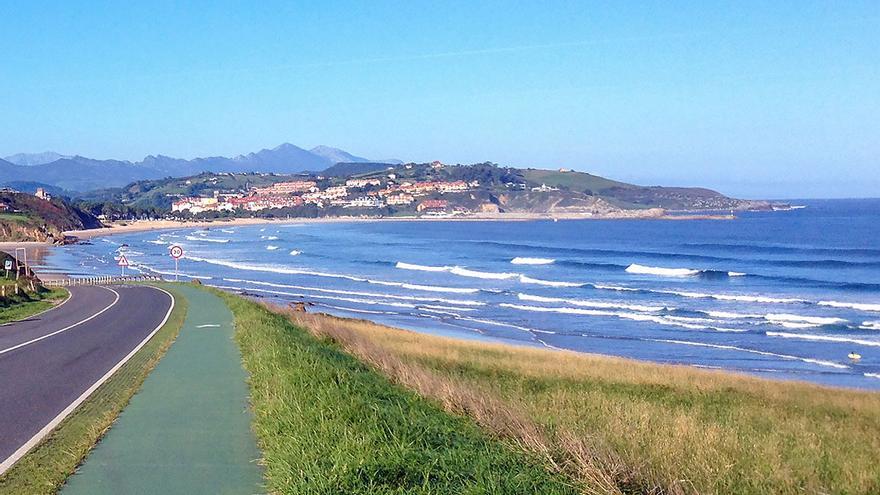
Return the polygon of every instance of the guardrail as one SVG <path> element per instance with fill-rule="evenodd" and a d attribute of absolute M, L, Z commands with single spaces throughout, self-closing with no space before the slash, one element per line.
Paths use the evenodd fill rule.
<path fill-rule="evenodd" d="M 138 275 L 136 276 L 107 276 L 91 277 L 71 278 L 48 280 L 42 283 L 45 286 L 53 286 L 66 287 L 86 285 L 101 285 L 122 284 L 130 282 L 157 281 L 164 281 L 162 277 L 147 275 Z"/>

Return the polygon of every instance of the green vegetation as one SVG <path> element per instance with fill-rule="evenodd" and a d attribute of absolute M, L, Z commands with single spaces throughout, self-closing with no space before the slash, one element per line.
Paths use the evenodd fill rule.
<path fill-rule="evenodd" d="M 4 213 L 0 214 L 0 238 L 4 241 L 40 241 L 53 240 L 57 241 L 63 239 L 62 231 L 101 227 L 100 222 L 92 215 L 68 204 L 65 200 L 57 198 L 47 201 L 30 194 L 7 192 L 0 192 L 0 204 Z"/>
<path fill-rule="evenodd" d="M 57 304 L 68 296 L 68 291 L 63 288 L 44 289 L 29 293 L 22 291 L 17 295 L 10 291 L 14 291 L 14 284 L 4 284 L 5 280 L 0 277 L 0 285 L 5 285 L 10 294 L 5 297 L 0 297 L 0 324 L 23 319 L 47 310 Z"/>
<path fill-rule="evenodd" d="M 420 494 L 532 493 L 537 494 L 578 493 L 564 478 L 546 471 L 536 456 L 515 451 L 488 437 L 476 424 L 465 417 L 444 413 L 438 405 L 394 384 L 377 372 L 361 363 L 326 339 L 319 339 L 256 303 L 218 291 L 232 310 L 236 323 L 236 335 L 250 379 L 256 433 L 263 451 L 269 490 L 277 493 Z"/>
<path fill-rule="evenodd" d="M 544 184 L 550 187 L 556 187 L 578 192 L 588 192 L 591 194 L 598 194 L 606 190 L 618 187 L 637 187 L 632 185 L 581 172 L 533 169 L 522 170 L 523 177 L 532 184 Z"/>
<path fill-rule="evenodd" d="M 590 355 L 461 341 L 409 332 L 360 321 L 299 313 L 286 313 L 294 322 L 334 341 L 401 384 L 441 402 L 447 409 L 468 412 L 486 429 L 517 444 L 526 452 L 541 453 L 563 472 L 599 493 L 734 493 L 740 494 L 791 493 L 880 493 L 880 394 L 824 387 L 798 382 L 780 382 L 733 374 Z M 507 415 L 519 419 L 518 427 L 498 419 Z"/>
<path fill-rule="evenodd" d="M 110 426 L 176 337 L 183 323 L 187 308 L 187 301 L 175 293 L 175 307 L 168 321 L 152 339 L 90 397 L 58 426 L 47 438 L 24 457 L 0 479 L 0 494 L 28 495 L 54 494 L 62 485 Z M 173 292 L 173 287 L 164 286 Z"/>

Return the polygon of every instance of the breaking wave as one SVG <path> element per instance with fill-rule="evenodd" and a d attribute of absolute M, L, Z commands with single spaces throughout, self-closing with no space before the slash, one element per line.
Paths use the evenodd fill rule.
<path fill-rule="evenodd" d="M 739 347 L 738 346 L 718 344 L 712 344 L 700 342 L 674 340 L 666 339 L 645 339 L 652 341 L 683 345 L 687 345 L 736 351 L 749 353 L 771 357 L 776 357 L 789 360 L 796 360 L 817 365 L 842 369 L 848 369 L 849 366 L 831 361 L 827 361 L 790 355 Z"/>
<path fill-rule="evenodd" d="M 862 311 L 880 312 L 880 304 L 868 303 L 857 303 L 833 301 L 827 301 L 823 300 L 818 302 L 819 305 L 837 308 L 843 308 L 854 309 Z"/>
<path fill-rule="evenodd" d="M 528 284 L 533 284 L 554 287 L 581 287 L 585 284 L 574 282 L 556 281 L 552 281 L 537 279 L 523 275 L 519 275 L 519 280 L 521 283 Z"/>
<path fill-rule="evenodd" d="M 369 279 L 350 275 L 308 270 L 280 266 L 264 265 L 258 265 L 193 256 L 188 256 L 189 260 L 217 265 L 238 270 L 293 275 L 299 275 L 323 277 L 342 279 L 378 285 L 400 287 L 415 290 L 438 292 L 461 293 L 476 293 L 480 290 L 476 288 L 460 288 L 422 285 Z"/>
<path fill-rule="evenodd" d="M 575 299 L 569 299 L 539 296 L 521 293 L 517 294 L 519 300 L 534 302 L 570 304 L 576 306 L 609 309 L 621 309 L 642 312 L 658 312 L 669 309 L 663 306 L 653 306 L 630 304 L 615 302 L 594 301 Z"/>
<path fill-rule="evenodd" d="M 275 283 L 233 278 L 224 278 L 223 280 L 228 282 L 241 283 L 279 288 L 285 288 L 335 294 L 385 298 L 410 301 L 433 302 L 465 306 L 485 306 L 484 302 L 472 300 L 463 300 L 449 299 L 437 297 L 400 295 L 336 289 L 331 289 Z M 453 308 L 459 310 L 467 310 L 464 308 Z"/>
<path fill-rule="evenodd" d="M 450 273 L 460 276 L 475 278 L 497 280 L 511 279 L 520 275 L 516 273 L 494 272 L 486 272 L 473 270 L 457 266 L 448 269 Z"/>
<path fill-rule="evenodd" d="M 397 262 L 395 266 L 399 269 L 434 272 L 444 272 L 449 271 L 452 267 L 442 266 L 428 266 L 408 263 L 402 262 Z"/>
<path fill-rule="evenodd" d="M 191 236 L 186 236 L 184 238 L 191 241 L 200 242 L 226 243 L 231 241 L 228 239 L 211 238 L 199 236 Z"/>
<path fill-rule="evenodd" d="M 711 324 L 717 321 L 702 319 L 664 316 L 641 313 L 635 313 L 594 309 L 563 307 L 552 307 L 532 306 L 506 303 L 502 303 L 498 306 L 523 311 L 553 313 L 589 316 L 614 317 L 636 321 L 651 322 L 666 326 L 671 326 L 695 330 L 709 330 L 721 332 L 744 332 L 747 330 L 720 327 Z"/>
<path fill-rule="evenodd" d="M 745 276 L 748 274 L 741 272 L 684 268 L 670 268 L 647 266 L 634 263 L 626 267 L 625 271 L 632 274 L 649 275 L 653 275 L 667 277 L 689 277 L 693 276 L 714 277 L 736 277 Z"/>
<path fill-rule="evenodd" d="M 815 341 L 821 341 L 843 343 L 851 343 L 865 346 L 880 347 L 880 341 L 868 340 L 848 337 L 827 335 L 804 334 L 798 333 L 799 334 L 780 332 L 766 332 L 767 336 Z"/>
<path fill-rule="evenodd" d="M 515 257 L 509 262 L 516 265 L 544 265 L 551 264 L 555 262 L 555 260 L 550 258 L 526 257 Z"/>

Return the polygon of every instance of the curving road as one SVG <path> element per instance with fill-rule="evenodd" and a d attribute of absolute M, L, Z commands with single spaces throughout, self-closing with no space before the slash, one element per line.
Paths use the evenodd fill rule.
<path fill-rule="evenodd" d="M 81 286 L 70 288 L 71 297 L 60 306 L 25 320 L 0 326 L 0 475 L 6 470 L 52 426 L 62 419 L 65 413 L 122 361 L 164 322 L 173 306 L 173 298 L 166 292 L 147 286 Z"/>

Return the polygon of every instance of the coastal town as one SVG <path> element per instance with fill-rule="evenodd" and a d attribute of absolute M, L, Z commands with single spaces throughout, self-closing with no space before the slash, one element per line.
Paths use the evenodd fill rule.
<path fill-rule="evenodd" d="M 397 210 L 411 210 L 420 215 L 431 216 L 466 214 L 469 210 L 460 206 L 452 206 L 448 200 L 438 197 L 446 194 L 466 192 L 480 187 L 479 181 L 419 181 L 401 180 L 392 172 L 381 177 L 353 178 L 342 181 L 333 181 L 321 176 L 299 180 L 283 181 L 260 187 L 247 187 L 242 190 L 230 190 L 214 189 L 210 195 L 179 196 L 171 204 L 171 214 L 185 212 L 194 215 L 210 212 L 235 212 L 239 211 L 254 212 L 270 209 L 296 208 L 310 205 L 319 209 L 330 208 L 373 210 L 391 207 Z M 436 162 L 435 167 L 442 165 Z"/>

